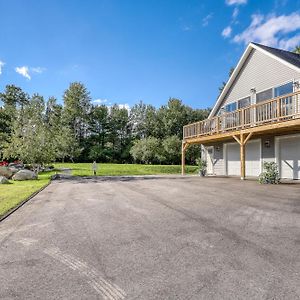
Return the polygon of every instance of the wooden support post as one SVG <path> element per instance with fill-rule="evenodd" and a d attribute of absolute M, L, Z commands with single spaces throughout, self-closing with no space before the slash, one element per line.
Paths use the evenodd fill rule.
<path fill-rule="evenodd" d="M 182 170 L 182 175 L 185 175 L 185 152 L 188 145 L 187 143 L 183 142 L 182 143 L 182 160 L 181 164 Z"/>
<path fill-rule="evenodd" d="M 253 132 L 250 132 L 245 139 L 245 134 L 241 133 L 239 139 L 237 136 L 233 135 L 233 138 L 237 141 L 240 146 L 240 156 L 241 174 L 241 179 L 244 180 L 245 178 L 246 171 L 245 162 L 245 146 L 246 144 L 253 134 Z"/>
<path fill-rule="evenodd" d="M 244 180 L 245 178 L 245 149 L 244 136 L 241 132 L 240 139 L 240 155 L 241 171 L 241 180 Z"/>

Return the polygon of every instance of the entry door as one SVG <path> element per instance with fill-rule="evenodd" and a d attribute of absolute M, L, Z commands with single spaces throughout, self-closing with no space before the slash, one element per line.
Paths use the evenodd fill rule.
<path fill-rule="evenodd" d="M 207 169 L 207 174 L 213 174 L 213 155 L 214 149 L 212 145 L 211 147 L 207 147 L 206 149 L 206 153 Z"/>
<path fill-rule="evenodd" d="M 295 179 L 300 179 L 300 136 L 293 136 L 295 137 L 280 138 L 279 141 L 279 159 L 281 175 L 282 178 Z"/>

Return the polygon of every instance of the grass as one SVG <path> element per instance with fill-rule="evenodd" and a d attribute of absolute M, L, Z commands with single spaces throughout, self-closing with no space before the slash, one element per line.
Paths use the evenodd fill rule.
<path fill-rule="evenodd" d="M 38 180 L 18 181 L 10 181 L 10 184 L 0 185 L 0 217 L 15 207 L 28 197 L 49 183 L 51 175 L 56 174 L 53 170 L 52 172 L 46 172 L 39 175 Z M 118 164 L 100 163 L 98 167 L 97 175 L 105 176 L 136 175 L 148 175 L 171 174 L 181 174 L 181 165 L 151 165 L 129 164 Z M 55 164 L 55 169 L 64 168 L 68 168 L 72 169 L 72 175 L 77 176 L 89 176 L 93 175 L 91 163 L 59 163 Z M 191 174 L 197 174 L 197 166 L 186 166 L 186 173 Z"/>
<path fill-rule="evenodd" d="M 134 175 L 149 175 L 172 174 L 181 174 L 181 165 L 152 165 L 130 164 L 120 164 L 102 163 L 98 165 L 97 175 L 104 176 L 111 176 Z M 72 169 L 72 175 L 77 176 L 93 176 L 92 163 L 59 163 L 55 164 L 55 168 L 68 168 Z M 186 174 L 197 174 L 197 166 L 186 166 Z"/>
<path fill-rule="evenodd" d="M 0 217 L 15 207 L 24 200 L 31 195 L 49 183 L 50 177 L 54 172 L 47 172 L 39 175 L 38 180 L 18 181 L 10 181 L 10 184 L 6 184 L 0 185 Z"/>

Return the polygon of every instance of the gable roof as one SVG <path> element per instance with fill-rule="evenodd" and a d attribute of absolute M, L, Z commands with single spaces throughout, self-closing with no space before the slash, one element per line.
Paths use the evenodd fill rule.
<path fill-rule="evenodd" d="M 275 48 L 255 43 L 251 43 L 269 52 L 274 55 L 299 68 L 300 68 L 300 54 Z"/>
<path fill-rule="evenodd" d="M 257 50 L 291 68 L 295 70 L 300 72 L 300 55 L 295 53 L 283 50 L 270 47 L 256 43 L 250 43 L 247 47 L 239 61 L 234 71 L 231 75 L 222 92 L 219 96 L 209 116 L 209 118 L 215 115 L 219 107 L 222 103 L 229 89 L 234 82 L 245 62 L 250 53 L 253 49 Z"/>

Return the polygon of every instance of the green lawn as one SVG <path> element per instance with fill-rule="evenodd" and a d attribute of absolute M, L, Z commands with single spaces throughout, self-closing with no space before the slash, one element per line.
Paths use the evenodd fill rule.
<path fill-rule="evenodd" d="M 10 181 L 11 184 L 6 184 L 0 185 L 0 216 L 4 215 L 7 212 L 16 206 L 21 202 L 44 186 L 48 183 L 53 172 L 49 173 L 40 174 L 38 180 L 18 181 Z"/>
<path fill-rule="evenodd" d="M 152 165 L 130 164 L 118 164 L 102 163 L 98 164 L 98 168 L 97 175 L 104 176 L 136 175 L 148 175 L 171 174 L 181 174 L 181 165 Z M 91 176 L 93 172 L 92 171 L 92 163 L 57 163 L 54 168 L 68 168 L 72 169 L 72 175 L 79 176 Z M 186 166 L 186 174 L 197 174 L 197 166 Z"/>

